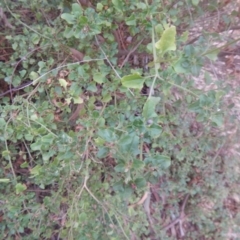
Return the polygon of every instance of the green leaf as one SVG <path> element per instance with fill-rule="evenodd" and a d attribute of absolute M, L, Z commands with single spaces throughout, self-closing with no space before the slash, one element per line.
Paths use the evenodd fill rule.
<path fill-rule="evenodd" d="M 102 3 L 97 3 L 97 8 L 96 6 L 97 11 L 101 12 L 102 11 L 104 6 L 103 5 Z"/>
<path fill-rule="evenodd" d="M 53 142 L 53 140 L 56 138 L 51 134 L 50 133 L 46 135 L 41 138 L 41 141 L 42 143 L 51 145 Z"/>
<path fill-rule="evenodd" d="M 65 91 L 67 88 L 67 86 L 68 84 L 66 80 L 62 78 L 61 79 L 60 77 L 59 82 L 62 87 L 64 87 Z"/>
<path fill-rule="evenodd" d="M 33 71 L 29 74 L 29 78 L 32 80 L 36 80 L 39 76 L 40 75 L 36 72 Z"/>
<path fill-rule="evenodd" d="M 101 73 L 97 72 L 93 74 L 93 80 L 98 83 L 101 84 L 105 81 L 104 80 L 105 76 Z"/>
<path fill-rule="evenodd" d="M 199 0 L 192 0 L 192 4 L 195 6 L 197 6 L 199 4 Z"/>
<path fill-rule="evenodd" d="M 42 144 L 38 141 L 30 145 L 30 147 L 32 151 L 36 151 L 41 150 Z"/>
<path fill-rule="evenodd" d="M 0 179 L 0 183 L 7 183 L 11 180 L 9 179 L 5 179 L 7 178 L 3 179 Z"/>
<path fill-rule="evenodd" d="M 130 134 L 123 134 L 118 142 L 119 150 L 123 153 L 130 153 L 134 155 L 140 154 L 139 153 L 139 136 L 134 132 Z"/>
<path fill-rule="evenodd" d="M 159 161 L 159 163 L 163 169 L 166 169 L 170 167 L 171 165 L 171 160 L 169 156 L 163 155 L 157 155 L 156 158 L 155 158 L 158 163 Z"/>
<path fill-rule="evenodd" d="M 38 44 L 41 38 L 40 37 L 38 34 L 33 34 L 31 38 L 31 39 L 34 44 Z"/>
<path fill-rule="evenodd" d="M 3 150 L 5 151 L 2 151 L 2 157 L 3 157 L 8 160 L 10 157 L 11 152 L 7 150 Z"/>
<path fill-rule="evenodd" d="M 182 57 L 178 59 L 173 65 L 173 67 L 176 73 L 188 73 L 190 71 L 189 68 L 189 64 L 187 60 L 187 58 Z"/>
<path fill-rule="evenodd" d="M 133 189 L 131 187 L 127 186 L 123 189 L 125 190 L 121 193 L 121 197 L 123 197 L 125 199 L 129 199 L 131 196 L 133 192 Z"/>
<path fill-rule="evenodd" d="M 215 124 L 217 125 L 215 126 L 222 127 L 224 122 L 224 117 L 222 113 L 218 113 L 216 114 L 211 116 L 211 121 Z"/>
<path fill-rule="evenodd" d="M 29 163 L 25 161 L 26 162 L 24 162 L 19 166 L 22 168 L 28 168 L 29 167 Z"/>
<path fill-rule="evenodd" d="M 97 157 L 100 158 L 105 158 L 109 153 L 109 149 L 106 147 L 100 147 L 97 153 Z"/>
<path fill-rule="evenodd" d="M 113 190 L 117 192 L 123 192 L 124 190 L 123 184 L 122 180 L 119 181 L 113 184 Z"/>
<path fill-rule="evenodd" d="M 15 187 L 16 191 L 16 194 L 18 194 L 26 190 L 27 188 L 25 184 L 17 183 Z"/>
<path fill-rule="evenodd" d="M 20 75 L 22 78 L 26 75 L 27 71 L 26 70 L 22 70 L 18 72 L 20 73 Z"/>
<path fill-rule="evenodd" d="M 82 104 L 83 103 L 83 99 L 80 97 L 76 97 L 78 98 L 73 98 L 74 105 L 75 104 Z"/>
<path fill-rule="evenodd" d="M 123 1 L 121 0 L 112 0 L 112 2 L 114 6 L 117 10 L 122 11 L 123 5 Z"/>
<path fill-rule="evenodd" d="M 161 167 L 159 168 L 165 169 L 169 168 L 171 164 L 171 160 L 169 156 L 163 155 L 155 155 L 157 156 L 145 158 L 144 162 L 147 164 L 151 164 L 155 167 Z"/>
<path fill-rule="evenodd" d="M 144 162 L 136 159 L 134 159 L 132 165 L 132 169 L 136 170 L 140 169 L 144 167 Z"/>
<path fill-rule="evenodd" d="M 113 96 L 109 93 L 105 93 L 107 94 L 103 94 L 102 102 L 106 103 L 110 101 L 111 101 L 112 97 Z"/>
<path fill-rule="evenodd" d="M 126 88 L 142 89 L 143 87 L 144 82 L 145 80 L 140 74 L 136 73 L 133 74 L 124 76 L 121 80 L 123 86 L 128 87 Z"/>
<path fill-rule="evenodd" d="M 72 5 L 72 13 L 74 13 L 76 15 L 82 14 L 82 8 L 80 4 L 79 3 L 75 3 L 73 4 Z"/>
<path fill-rule="evenodd" d="M 137 178 L 137 180 L 136 178 L 134 182 L 136 186 L 139 190 L 140 189 L 146 187 L 147 183 L 145 178 Z"/>
<path fill-rule="evenodd" d="M 156 138 L 160 136 L 162 132 L 162 127 L 156 124 L 153 124 L 149 126 L 148 131 L 149 135 L 153 138 Z"/>
<path fill-rule="evenodd" d="M 5 119 L 4 118 L 0 118 L 0 128 L 3 129 L 5 127 L 6 123 Z"/>
<path fill-rule="evenodd" d="M 120 163 L 114 167 L 115 171 L 118 172 L 125 172 L 126 170 L 126 164 L 124 163 Z"/>
<path fill-rule="evenodd" d="M 136 24 L 136 17 L 134 13 L 134 15 L 132 14 L 131 16 L 126 19 L 126 21 L 125 21 L 128 26 L 135 26 Z"/>
<path fill-rule="evenodd" d="M 100 136 L 100 137 L 108 142 L 112 142 L 116 140 L 116 137 L 114 132 L 110 129 L 102 129 L 98 131 L 98 136 Z"/>
<path fill-rule="evenodd" d="M 216 51 L 210 51 L 209 53 L 203 54 L 210 59 L 210 60 L 215 61 L 218 59 L 218 55 L 220 51 L 218 50 L 214 50 Z"/>
<path fill-rule="evenodd" d="M 75 16 L 71 14 L 67 13 L 63 13 L 61 16 L 61 18 L 65 20 L 65 22 L 66 20 L 68 24 L 74 24 L 75 22 Z"/>
<path fill-rule="evenodd" d="M 159 103 L 160 99 L 160 97 L 151 97 L 149 98 L 148 98 L 144 105 L 143 110 L 142 116 L 143 114 L 143 116 L 146 120 L 150 118 L 157 117 L 157 114 L 155 112 L 155 108 L 158 103 Z"/>
<path fill-rule="evenodd" d="M 162 35 L 162 36 L 159 41 L 155 43 L 155 47 L 159 50 L 164 53 L 167 51 L 172 51 L 176 50 L 175 37 L 176 39 L 176 27 L 174 26 L 168 27 L 170 28 L 165 29 Z"/>
<path fill-rule="evenodd" d="M 73 29 L 73 28 L 66 27 L 64 33 L 64 37 L 69 38 L 70 38 L 75 35 L 73 34 L 75 33 Z"/>
<path fill-rule="evenodd" d="M 43 168 L 39 165 L 36 165 L 34 168 L 30 169 L 30 174 L 31 172 L 32 177 L 38 176 L 40 173 L 42 169 Z"/>

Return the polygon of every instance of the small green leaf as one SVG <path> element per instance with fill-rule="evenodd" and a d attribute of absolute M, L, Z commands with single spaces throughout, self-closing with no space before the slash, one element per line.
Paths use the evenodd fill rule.
<path fill-rule="evenodd" d="M 101 84 L 104 82 L 104 75 L 101 73 L 97 72 L 93 74 L 93 80 L 98 83 Z"/>
<path fill-rule="evenodd" d="M 163 169 L 165 169 L 169 168 L 171 164 L 171 160 L 169 156 L 163 155 L 157 155 L 156 157 L 156 161 L 159 162 L 159 163 Z"/>
<path fill-rule="evenodd" d="M 50 133 L 46 135 L 41 138 L 41 141 L 42 143 L 51 145 L 52 144 L 55 137 L 56 136 L 54 136 Z"/>
<path fill-rule="evenodd" d="M 18 194 L 26 190 L 27 188 L 25 184 L 17 183 L 15 187 L 16 189 L 16 194 Z"/>
<path fill-rule="evenodd" d="M 40 165 L 36 165 L 34 168 L 30 169 L 30 174 L 31 172 L 32 177 L 38 176 L 40 174 L 42 167 Z"/>
<path fill-rule="evenodd" d="M 0 183 L 7 183 L 11 180 L 9 179 L 5 179 L 7 178 L 3 179 L 0 179 Z"/>
<path fill-rule="evenodd" d="M 224 118 L 222 113 L 218 113 L 212 116 L 211 117 L 211 121 L 219 127 L 223 126 Z"/>
<path fill-rule="evenodd" d="M 102 11 L 104 6 L 103 5 L 102 3 L 97 3 L 97 9 L 96 7 L 97 11 L 101 12 Z"/>
<path fill-rule="evenodd" d="M 149 135 L 153 138 L 156 138 L 160 136 L 162 132 L 162 127 L 156 124 L 151 124 L 148 129 L 148 131 Z"/>
<path fill-rule="evenodd" d="M 67 13 L 63 13 L 61 16 L 62 19 L 66 20 L 68 24 L 74 24 L 75 22 L 75 16 L 71 14 Z"/>
<path fill-rule="evenodd" d="M 26 162 L 24 162 L 19 166 L 22 168 L 28 168 L 29 167 L 29 163 L 25 161 Z"/>
<path fill-rule="evenodd" d="M 116 137 L 114 132 L 110 129 L 102 129 L 98 131 L 98 136 L 100 136 L 100 137 L 108 142 L 112 142 L 116 140 Z"/>
<path fill-rule="evenodd" d="M 142 114 L 145 119 L 154 118 L 152 117 L 157 117 L 157 114 L 155 112 L 155 108 L 158 103 L 159 103 L 160 99 L 160 97 L 151 97 L 149 98 L 148 98 L 144 105 L 143 109 L 143 113 Z"/>
<path fill-rule="evenodd" d="M 125 172 L 126 170 L 126 168 L 125 163 L 120 163 L 114 167 L 115 171 L 118 172 Z"/>
<path fill-rule="evenodd" d="M 123 134 L 119 140 L 118 143 L 119 148 L 122 153 L 130 153 L 136 156 L 138 153 L 139 155 L 139 137 L 134 131 L 133 133 Z"/>
<path fill-rule="evenodd" d="M 18 43 L 14 42 L 12 45 L 13 50 L 16 50 L 18 46 Z"/>
<path fill-rule="evenodd" d="M 209 53 L 203 54 L 210 59 L 210 60 L 215 61 L 218 59 L 219 50 L 214 50 L 216 51 L 210 51 Z"/>
<path fill-rule="evenodd" d="M 38 141 L 30 145 L 31 150 L 36 151 L 41 150 L 42 144 Z"/>
<path fill-rule="evenodd" d="M 20 75 L 22 78 L 26 75 L 27 71 L 26 70 L 22 70 L 18 72 L 20 73 Z"/>
<path fill-rule="evenodd" d="M 6 123 L 5 119 L 4 118 L 0 118 L 0 128 L 3 129 L 5 127 Z"/>
<path fill-rule="evenodd" d="M 33 139 L 33 135 L 32 135 L 28 133 L 27 132 L 24 136 L 27 141 L 32 141 Z"/>
<path fill-rule="evenodd" d="M 68 84 L 66 80 L 62 78 L 61 79 L 60 77 L 59 82 L 62 87 L 64 87 L 65 91 L 67 88 L 67 86 Z"/>
<path fill-rule="evenodd" d="M 125 21 L 128 26 L 136 26 L 136 18 L 135 14 L 132 14 L 131 16 L 126 19 L 126 21 Z"/>
<path fill-rule="evenodd" d="M 33 71 L 29 74 L 29 78 L 32 80 L 36 80 L 39 76 L 40 75 L 36 72 Z"/>
<path fill-rule="evenodd" d="M 81 4 L 77 3 L 73 3 L 75 4 L 72 4 L 72 13 L 77 14 L 77 15 L 82 13 L 82 9 Z"/>
<path fill-rule="evenodd" d="M 155 43 L 155 47 L 159 50 L 164 53 L 167 51 L 172 51 L 176 50 L 175 37 L 176 39 L 176 27 L 174 26 L 172 26 L 164 30 L 162 36 L 159 41 Z"/>
<path fill-rule="evenodd" d="M 140 89 L 144 87 L 143 86 L 145 80 L 140 74 L 136 73 L 133 74 L 124 76 L 121 80 L 123 86 L 127 87 L 128 88 Z"/>
<path fill-rule="evenodd" d="M 137 180 L 136 178 L 134 182 L 136 186 L 139 190 L 140 189 L 146 187 L 147 183 L 145 178 L 137 178 Z"/>
<path fill-rule="evenodd" d="M 122 11 L 123 5 L 123 1 L 121 0 L 112 0 L 112 2 L 114 6 L 117 10 Z"/>
<path fill-rule="evenodd" d="M 132 164 L 132 168 L 135 170 L 136 170 L 140 169 L 144 167 L 144 162 L 136 159 L 134 159 Z"/>
<path fill-rule="evenodd" d="M 179 58 L 173 65 L 173 67 L 176 73 L 187 73 L 191 70 L 189 70 L 189 65 L 187 59 L 183 57 Z"/>
<path fill-rule="evenodd" d="M 107 103 L 110 101 L 111 101 L 112 97 L 113 96 L 109 93 L 107 93 L 103 95 L 102 102 Z"/>
<path fill-rule="evenodd" d="M 109 149 L 106 147 L 100 147 L 97 153 L 97 157 L 100 158 L 105 158 L 109 153 Z"/>
<path fill-rule="evenodd" d="M 83 103 L 83 99 L 80 97 L 76 98 L 73 98 L 74 105 L 75 104 L 82 104 Z"/>
<path fill-rule="evenodd" d="M 11 152 L 7 150 L 3 150 L 5 151 L 2 151 L 2 157 L 6 158 L 4 159 L 9 159 L 10 158 L 10 154 Z"/>
<path fill-rule="evenodd" d="M 199 4 L 199 0 L 192 0 L 192 4 L 195 6 L 197 6 Z"/>
<path fill-rule="evenodd" d="M 171 160 L 169 156 L 163 155 L 155 155 L 157 156 L 145 158 L 144 162 L 147 164 L 150 164 L 154 166 L 155 167 L 159 167 L 163 169 L 165 169 L 169 168 L 171 164 Z"/>
<path fill-rule="evenodd" d="M 34 44 L 38 44 L 40 40 L 40 36 L 37 34 L 33 34 L 31 38 L 31 39 Z"/>

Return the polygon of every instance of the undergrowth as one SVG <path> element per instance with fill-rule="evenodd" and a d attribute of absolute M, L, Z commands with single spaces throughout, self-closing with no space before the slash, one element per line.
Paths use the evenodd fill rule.
<path fill-rule="evenodd" d="M 233 105 L 227 105 L 223 98 L 232 90 L 225 82 L 210 75 L 204 67 L 206 62 L 215 62 L 220 49 L 210 44 L 220 39 L 220 31 L 207 31 L 191 42 L 189 30 L 204 10 L 214 14 L 224 8 L 220 4 L 201 1 L 100 1 L 33 1 L 24 0 L 20 1 L 5 1 L 1 4 L 3 25 L 0 39 L 2 56 L 0 61 L 1 95 L 0 135 L 1 163 L 0 239 L 178 239 L 227 239 L 238 234 L 236 227 L 240 219 L 239 213 L 226 204 L 235 196 L 239 196 L 236 187 L 239 182 L 239 160 L 225 151 L 230 143 L 234 143 L 237 129 L 231 136 L 222 133 L 237 122 L 235 116 L 229 114 Z M 207 91 L 197 89 L 195 81 L 204 72 L 205 76 L 205 86 L 218 86 Z M 235 12 L 225 14 L 222 18 L 226 28 L 230 28 L 234 22 Z"/>

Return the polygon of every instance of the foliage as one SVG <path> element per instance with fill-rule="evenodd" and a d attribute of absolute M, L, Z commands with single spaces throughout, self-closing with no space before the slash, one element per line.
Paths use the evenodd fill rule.
<path fill-rule="evenodd" d="M 32 80 L 28 85 L 1 98 L 0 133 L 1 166 L 0 239 L 9 239 L 175 239 L 168 230 L 167 223 L 185 213 L 190 226 L 184 234 L 187 239 L 223 239 L 229 230 L 228 222 L 231 217 L 224 206 L 226 200 L 239 179 L 237 161 L 218 154 L 229 138 L 220 136 L 229 113 L 223 98 L 228 90 L 223 82 L 208 78 L 209 85 L 213 82 L 219 87 L 208 91 L 198 90 L 193 77 L 199 77 L 201 71 L 207 72 L 203 67 L 211 52 L 208 39 L 220 37 L 217 33 L 207 33 L 194 42 L 188 43 L 188 30 L 190 23 L 206 9 L 211 13 L 221 6 L 198 1 L 150 1 L 92 1 L 90 5 L 82 1 L 33 1 L 23 0 L 0 3 L 14 29 L 4 27 L 1 44 L 8 57 L 0 62 L 1 86 L 14 88 Z M 139 42 L 141 43 L 135 51 L 144 56 L 142 64 L 134 65 L 132 57 L 125 54 L 123 59 L 117 55 L 127 47 L 131 51 Z M 205 200 L 212 208 L 207 211 L 199 207 Z M 230 24 L 232 15 L 228 15 L 225 20 Z M 184 200 L 188 199 L 185 209 L 182 208 Z M 132 39 L 127 46 L 126 35 Z"/>

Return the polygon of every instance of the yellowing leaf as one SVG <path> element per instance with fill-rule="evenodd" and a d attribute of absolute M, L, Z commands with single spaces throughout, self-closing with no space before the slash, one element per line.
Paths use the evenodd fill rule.
<path fill-rule="evenodd" d="M 171 26 L 165 30 L 164 31 L 162 35 L 162 36 L 159 41 L 155 43 L 155 47 L 159 50 L 164 53 L 168 51 L 172 51 L 176 50 L 175 37 L 176 39 L 176 28 L 175 26 Z"/>
<path fill-rule="evenodd" d="M 121 79 L 122 85 L 128 88 L 130 88 L 141 89 L 143 86 L 143 84 L 145 80 L 140 74 L 136 73 L 133 74 L 125 76 Z"/>
<path fill-rule="evenodd" d="M 10 182 L 10 179 L 3 178 L 5 179 L 0 179 L 0 183 L 6 183 Z"/>
<path fill-rule="evenodd" d="M 62 87 L 64 87 L 65 91 L 66 89 L 68 84 L 66 80 L 62 78 L 61 79 L 60 77 L 59 82 Z"/>
<path fill-rule="evenodd" d="M 192 4 L 196 6 L 199 4 L 199 0 L 192 0 Z"/>
<path fill-rule="evenodd" d="M 83 99 L 80 97 L 76 97 L 78 98 L 73 98 L 74 105 L 75 104 L 82 104 L 83 103 Z"/>

